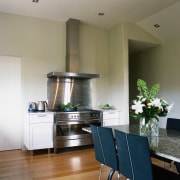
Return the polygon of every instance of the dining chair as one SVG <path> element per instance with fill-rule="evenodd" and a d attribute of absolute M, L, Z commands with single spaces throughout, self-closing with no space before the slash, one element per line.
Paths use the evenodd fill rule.
<path fill-rule="evenodd" d="M 93 140 L 95 153 L 96 160 L 100 162 L 101 164 L 100 166 L 99 179 L 101 179 L 102 170 L 102 166 L 105 165 L 111 168 L 107 179 L 110 180 L 111 180 L 113 175 L 115 171 L 118 171 L 118 162 L 117 153 L 114 141 L 113 133 L 111 128 L 104 127 L 98 126 L 91 124 L 90 126 Z M 118 175 L 118 180 L 119 178 L 119 173 Z"/>
<path fill-rule="evenodd" d="M 176 130 L 180 131 L 180 119 L 172 118 L 167 118 L 166 129 L 169 129 Z"/>
<path fill-rule="evenodd" d="M 180 119 L 174 118 L 167 118 L 166 129 L 169 130 L 167 129 L 174 130 L 180 131 Z M 170 168 L 172 168 L 172 163 L 174 163 L 174 165 L 175 165 L 178 172 L 180 175 L 180 163 L 171 161 L 170 162 L 168 161 L 170 164 Z"/>
<path fill-rule="evenodd" d="M 153 180 L 153 176 L 152 169 L 150 153 L 148 141 L 147 137 L 129 134 L 116 130 L 115 131 L 115 135 L 118 153 L 119 167 L 119 173 L 124 175 L 127 178 L 133 180 L 142 180 L 144 179 L 149 180 Z"/>
<path fill-rule="evenodd" d="M 168 130 L 176 130 L 180 131 L 180 119 L 172 118 L 167 118 L 166 129 L 167 129 L 167 133 L 168 135 Z M 153 157 L 164 162 L 164 169 L 165 167 L 165 163 L 169 163 L 170 167 L 170 170 L 172 170 L 172 163 L 174 163 L 178 172 L 180 173 L 180 167 L 179 169 L 180 164 L 175 162 L 175 164 L 173 161 L 166 158 L 161 157 L 156 155 L 153 155 Z"/>
<path fill-rule="evenodd" d="M 150 151 L 149 147 L 148 138 L 144 136 L 142 136 L 130 134 L 125 133 L 118 130 L 115 130 L 115 135 L 117 147 L 118 154 L 119 168 L 119 173 L 122 174 L 127 178 L 131 180 L 151 180 L 168 179 L 179 180 L 179 175 L 178 175 L 159 166 L 152 164 L 151 159 Z"/>

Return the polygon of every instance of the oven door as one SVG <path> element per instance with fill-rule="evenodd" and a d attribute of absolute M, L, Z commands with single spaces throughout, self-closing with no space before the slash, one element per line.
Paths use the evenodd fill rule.
<path fill-rule="evenodd" d="M 54 124 L 54 150 L 55 154 L 57 152 L 57 148 L 72 147 L 78 146 L 91 145 L 93 144 L 92 137 L 91 133 L 83 131 L 82 128 L 85 128 L 90 127 L 90 124 L 94 124 L 101 125 L 100 121 L 96 120 L 80 121 L 71 121 L 67 120 L 69 121 L 59 121 Z"/>
<path fill-rule="evenodd" d="M 56 125 L 56 138 L 63 140 L 71 139 L 84 138 L 91 137 L 91 134 L 81 129 L 85 128 L 90 127 L 90 124 L 95 124 L 100 125 L 99 121 L 95 120 L 90 120 L 92 121 L 61 121 L 61 122 L 59 121 Z"/>

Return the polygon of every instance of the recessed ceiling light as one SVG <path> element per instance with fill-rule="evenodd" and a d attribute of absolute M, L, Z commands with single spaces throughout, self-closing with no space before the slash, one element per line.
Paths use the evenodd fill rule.
<path fill-rule="evenodd" d="M 155 29 L 156 28 L 159 28 L 161 26 L 158 24 L 154 24 Z"/>
<path fill-rule="evenodd" d="M 99 16 L 103 16 L 105 14 L 103 12 L 99 12 L 98 14 Z"/>
<path fill-rule="evenodd" d="M 38 0 L 32 0 L 33 3 L 38 3 L 40 1 Z"/>

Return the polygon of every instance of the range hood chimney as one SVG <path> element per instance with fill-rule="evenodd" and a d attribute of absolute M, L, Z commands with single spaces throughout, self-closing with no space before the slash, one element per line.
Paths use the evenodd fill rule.
<path fill-rule="evenodd" d="M 69 72 L 79 72 L 79 67 L 80 63 L 79 62 L 80 58 L 79 37 L 79 29 L 80 21 L 75 19 L 69 19 L 66 23 L 66 71 Z"/>
<path fill-rule="evenodd" d="M 47 74 L 47 78 L 66 77 L 82 78 L 89 79 L 96 78 L 100 78 L 100 76 L 99 74 L 95 74 L 79 73 L 80 71 L 80 59 L 79 34 L 79 29 L 80 21 L 75 19 L 70 18 L 66 23 L 66 72 L 52 72 Z"/>

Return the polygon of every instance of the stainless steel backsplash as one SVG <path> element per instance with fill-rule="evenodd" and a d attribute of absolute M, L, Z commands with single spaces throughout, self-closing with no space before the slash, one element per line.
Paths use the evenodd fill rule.
<path fill-rule="evenodd" d="M 79 104 L 78 109 L 80 110 L 89 109 L 93 108 L 91 106 L 91 79 L 85 79 L 69 77 L 59 77 L 55 78 L 48 78 L 47 85 L 47 89 L 48 109 L 50 110 L 57 111 L 62 103 L 66 104 L 69 102 L 75 105 Z"/>

